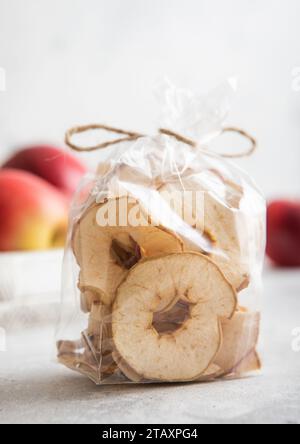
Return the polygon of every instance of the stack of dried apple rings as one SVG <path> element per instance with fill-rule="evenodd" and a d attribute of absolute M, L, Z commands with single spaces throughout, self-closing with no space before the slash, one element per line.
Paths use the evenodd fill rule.
<path fill-rule="evenodd" d="M 88 329 L 82 334 L 80 344 L 61 342 L 59 346 L 59 359 L 65 365 L 86 375 L 97 383 L 112 377 L 137 382 L 157 381 L 162 382 L 191 381 L 204 381 L 220 377 L 242 374 L 260 369 L 260 362 L 256 350 L 259 334 L 260 314 L 240 308 L 238 294 L 249 285 L 250 279 L 247 261 L 241 247 L 239 223 L 239 203 L 243 196 L 243 189 L 237 185 L 224 179 L 225 204 L 201 183 L 196 173 L 186 178 L 173 179 L 166 183 L 157 181 L 152 185 L 163 200 L 166 192 L 177 190 L 203 191 L 204 201 L 202 222 L 198 233 L 205 233 L 212 245 L 212 251 L 208 252 L 177 232 L 163 225 L 133 226 L 129 225 L 100 226 L 96 220 L 99 209 L 104 213 L 112 207 L 118 209 L 124 202 L 129 211 L 134 206 L 139 208 L 139 201 L 134 202 L 126 196 L 116 196 L 101 203 L 90 205 L 73 227 L 72 248 L 80 269 L 79 286 L 81 294 L 81 309 L 89 315 Z M 151 217 L 140 204 L 139 210 L 146 218 Z M 191 220 L 184 220 L 194 231 Z"/>

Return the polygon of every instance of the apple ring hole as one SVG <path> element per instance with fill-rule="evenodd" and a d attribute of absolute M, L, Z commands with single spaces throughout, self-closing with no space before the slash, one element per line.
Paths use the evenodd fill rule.
<path fill-rule="evenodd" d="M 133 238 L 130 237 L 131 245 L 129 246 L 125 245 L 117 239 L 112 239 L 111 250 L 111 255 L 115 262 L 123 268 L 129 270 L 137 264 L 142 258 L 142 254 L 140 246 L 135 242 Z"/>
<path fill-rule="evenodd" d="M 153 314 L 153 318 L 152 325 L 159 335 L 174 333 L 176 331 L 181 328 L 181 327 L 190 317 L 190 304 L 180 299 L 171 309 L 165 312 L 157 312 Z"/>

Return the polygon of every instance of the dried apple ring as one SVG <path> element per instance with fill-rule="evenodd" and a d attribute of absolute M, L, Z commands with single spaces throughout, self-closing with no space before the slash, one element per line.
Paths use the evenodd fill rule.
<path fill-rule="evenodd" d="M 81 293 L 80 296 L 80 306 L 81 310 L 85 313 L 87 313 L 91 312 L 92 307 L 93 303 L 97 302 L 99 300 L 97 296 L 97 294 L 90 290 L 88 290 L 86 291 Z"/>
<path fill-rule="evenodd" d="M 214 363 L 222 369 L 221 375 L 225 375 L 234 373 L 236 368 L 255 351 L 259 337 L 260 321 L 260 313 L 240 310 L 239 309 L 230 320 L 223 320 L 222 325 L 223 341 L 222 346 L 214 361 Z"/>
<path fill-rule="evenodd" d="M 61 341 L 57 344 L 59 361 L 66 366 L 83 374 L 87 374 L 94 382 L 98 383 L 116 373 L 117 367 L 112 355 L 113 348 L 112 346 L 111 323 L 111 312 L 109 307 L 99 302 L 92 303 L 88 326 L 87 330 L 82 333 L 80 341 Z"/>
<path fill-rule="evenodd" d="M 130 269 L 143 258 L 161 255 L 166 252 L 171 253 L 183 251 L 183 243 L 176 235 L 166 229 L 145 224 L 145 216 L 142 216 L 144 225 L 132 226 L 128 223 L 127 217 L 120 223 L 119 212 L 125 209 L 130 214 L 131 209 L 136 214 L 143 211 L 137 202 L 132 202 L 127 196 L 116 199 L 111 199 L 100 205 L 94 205 L 87 210 L 76 224 L 73 235 L 73 250 L 80 268 L 79 287 L 82 293 L 88 292 L 93 294 L 100 301 L 106 305 L 110 305 L 114 297 L 116 290 Z M 112 209 L 113 219 L 111 226 L 102 226 L 97 223 L 98 212 L 101 208 L 101 215 Z"/>
<path fill-rule="evenodd" d="M 171 182 L 160 188 L 160 194 L 165 198 L 171 195 L 175 192 L 175 199 L 181 200 L 180 204 L 175 203 L 174 210 L 183 209 L 182 202 L 189 207 L 189 211 L 178 215 L 192 228 L 196 228 L 209 248 L 206 249 L 192 241 L 192 234 L 187 232 L 184 241 L 186 251 L 198 251 L 204 254 L 208 254 L 211 258 L 221 269 L 225 276 L 238 292 L 249 286 L 249 269 L 244 257 L 245 255 L 243 240 L 241 235 L 243 232 L 243 219 L 239 218 L 239 210 L 236 208 L 232 208 L 227 204 L 222 202 L 212 193 L 203 188 L 201 183 L 197 181 L 197 177 L 192 177 L 177 181 Z M 186 192 L 192 193 L 192 202 L 183 202 L 186 197 L 190 198 L 190 194 L 183 194 Z M 194 222 L 197 217 L 197 226 Z M 200 199 L 198 197 L 197 192 L 199 192 Z M 200 205 L 197 203 L 201 199 Z M 195 210 L 197 204 L 197 213 Z"/>
<path fill-rule="evenodd" d="M 143 378 L 139 375 L 131 368 L 129 366 L 115 350 L 113 352 L 113 357 L 115 362 L 118 366 L 120 370 L 131 382 L 138 383 L 142 382 Z"/>
<path fill-rule="evenodd" d="M 220 347 L 222 338 L 220 318 L 230 319 L 235 312 L 237 300 L 236 293 L 217 266 L 207 257 L 197 253 L 179 253 L 146 260 L 137 265 L 130 271 L 125 280 L 118 288 L 112 311 L 112 329 L 114 345 L 117 353 L 135 374 L 140 375 L 141 379 L 173 382 L 193 380 L 203 375 L 213 361 Z M 183 322 L 178 322 L 177 328 L 173 331 L 159 331 L 153 324 L 155 314 L 163 312 L 168 308 L 170 312 L 178 303 L 188 307 L 188 316 L 184 316 Z M 174 315 L 170 316 L 174 323 Z"/>
<path fill-rule="evenodd" d="M 112 355 L 113 347 L 112 343 L 111 322 L 111 311 L 109 307 L 99 302 L 92 304 L 91 313 L 90 312 L 88 327 L 84 334 L 86 346 L 86 356 L 87 360 L 96 363 L 97 366 L 100 373 L 104 377 L 115 372 L 116 368 L 115 362 Z"/>
<path fill-rule="evenodd" d="M 255 372 L 260 370 L 262 365 L 260 357 L 257 351 L 255 350 L 254 350 L 240 362 L 240 364 L 235 367 L 232 372 L 233 375 L 238 376 L 246 375 L 249 373 Z"/>

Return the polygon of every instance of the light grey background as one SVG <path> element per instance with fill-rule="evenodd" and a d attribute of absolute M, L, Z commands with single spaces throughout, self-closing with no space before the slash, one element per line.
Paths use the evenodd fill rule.
<path fill-rule="evenodd" d="M 203 93 L 229 76 L 239 76 L 239 91 L 228 122 L 247 128 L 259 138 L 260 152 L 250 160 L 241 162 L 254 176 L 268 196 L 295 195 L 300 191 L 299 169 L 300 159 L 300 79 L 300 69 L 300 30 L 299 26 L 300 4 L 298 0 L 65 0 L 0 0 L 0 66 L 6 69 L 6 92 L 0 92 L 0 158 L 19 145 L 33 141 L 62 141 L 65 129 L 72 124 L 99 121 L 144 131 L 153 131 L 156 125 L 159 108 L 153 97 L 153 85 L 166 75 L 177 84 Z"/>

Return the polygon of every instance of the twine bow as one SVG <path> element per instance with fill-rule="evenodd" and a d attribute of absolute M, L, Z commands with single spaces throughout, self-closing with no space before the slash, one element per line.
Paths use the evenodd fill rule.
<path fill-rule="evenodd" d="M 83 126 L 77 126 L 70 129 L 66 132 L 65 139 L 65 143 L 72 149 L 78 152 L 90 152 L 107 148 L 121 142 L 127 142 L 136 140 L 146 136 L 142 134 L 113 127 L 101 124 L 90 124 Z M 103 130 L 107 132 L 124 136 L 92 146 L 79 146 L 72 141 L 72 137 L 77 134 L 81 134 L 92 130 Z M 236 133 L 250 141 L 250 145 L 247 150 L 236 153 L 217 153 L 224 158 L 240 158 L 250 156 L 254 153 L 257 148 L 257 143 L 255 138 L 245 131 L 241 129 L 233 127 L 224 127 L 221 134 L 230 133 L 228 132 Z M 177 133 L 170 130 L 161 128 L 158 133 L 173 137 L 177 140 L 186 144 L 192 147 L 197 148 L 198 145 L 196 141 L 187 138 Z"/>

